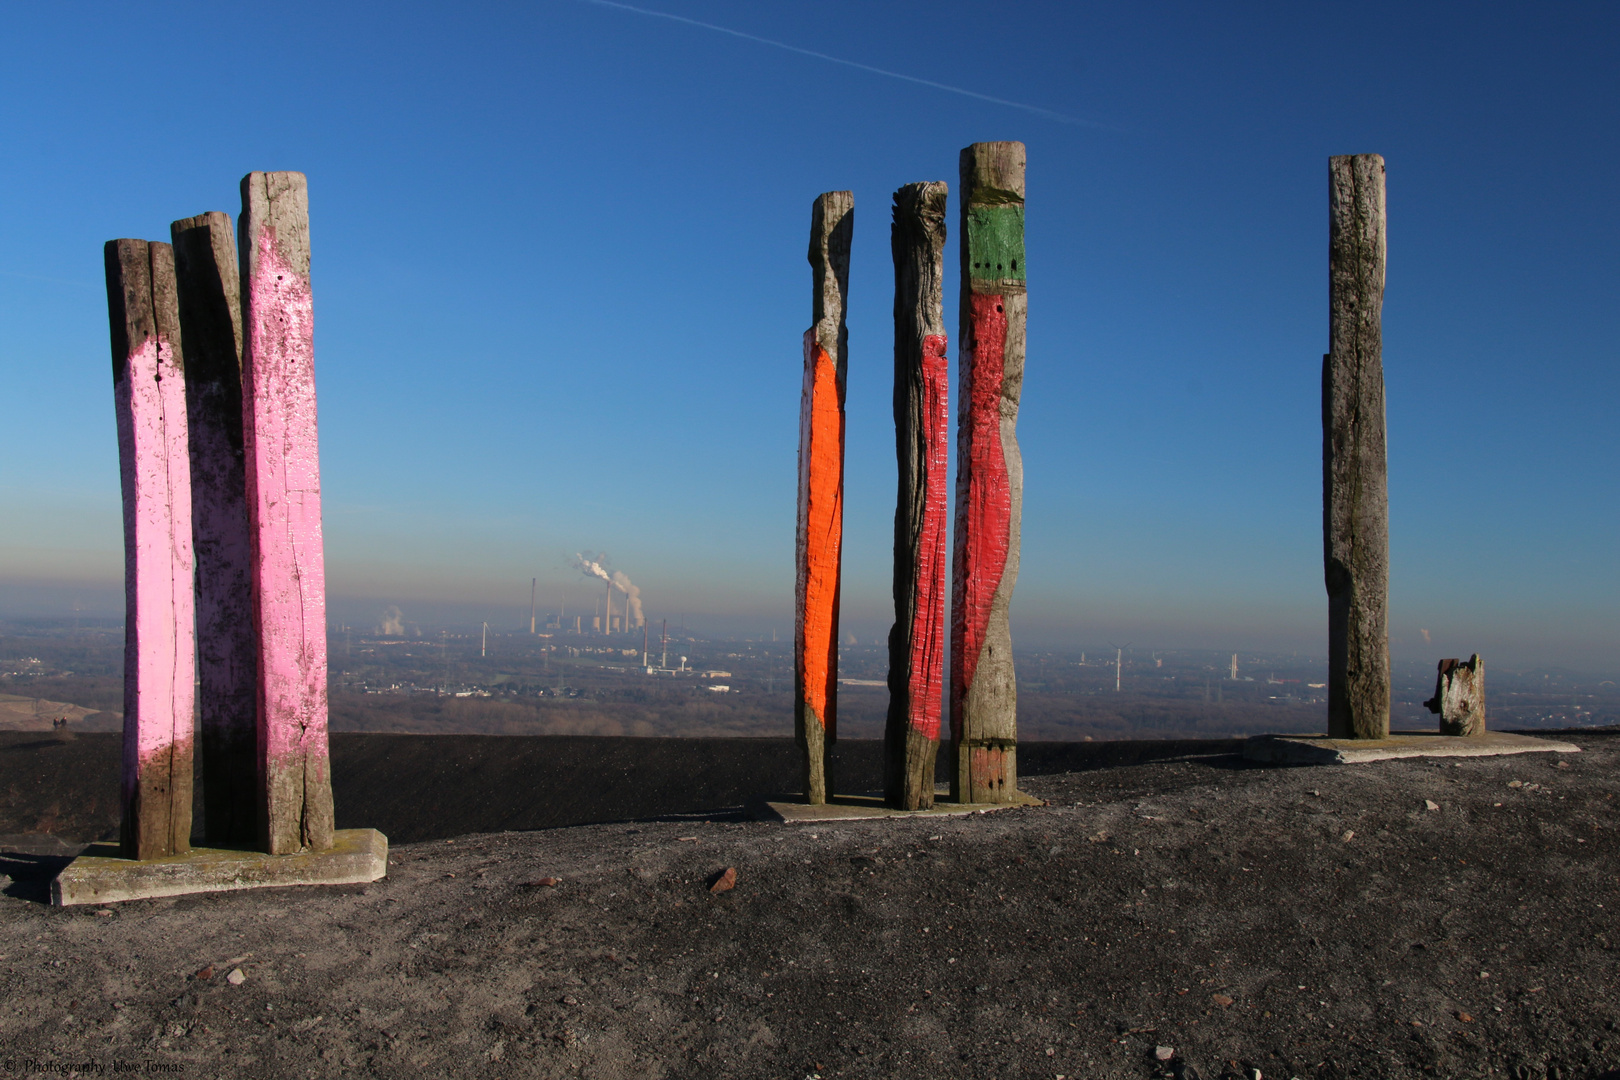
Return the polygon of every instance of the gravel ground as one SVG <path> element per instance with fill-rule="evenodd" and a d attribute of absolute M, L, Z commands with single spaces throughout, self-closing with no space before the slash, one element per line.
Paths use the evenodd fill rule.
<path fill-rule="evenodd" d="M 1189 1077 L 1620 1077 L 1613 913 L 1620 912 L 1619 740 L 1594 733 L 1570 737 L 1585 753 L 1290 769 L 1250 767 L 1228 754 L 1029 776 L 1021 786 L 1050 805 L 964 817 L 782 826 L 724 815 L 486 834 L 395 845 L 387 879 L 365 887 L 269 890 L 56 910 L 37 902 L 40 883 L 62 860 L 12 853 L 0 865 L 14 880 L 0 897 L 0 1065 L 12 1074 L 133 1071 L 194 1076 L 741 1077 L 1184 1078 Z M 711 893 L 707 882 L 735 867 L 736 888 Z"/>

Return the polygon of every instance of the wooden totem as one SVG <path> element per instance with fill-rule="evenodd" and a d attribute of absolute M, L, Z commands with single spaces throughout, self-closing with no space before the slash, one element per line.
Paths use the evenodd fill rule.
<path fill-rule="evenodd" d="M 255 737 L 256 648 L 253 631 L 251 545 L 244 473 L 242 389 L 240 367 L 242 344 L 238 258 L 228 216 L 220 211 L 172 222 L 180 319 L 186 350 L 185 390 L 189 422 L 192 525 L 196 561 L 197 723 L 203 782 L 203 831 L 210 847 L 251 846 L 257 839 Z"/>
<path fill-rule="evenodd" d="M 1391 692 L 1387 624 L 1388 572 L 1388 517 L 1384 383 L 1381 359 L 1381 312 L 1385 280 L 1385 165 L 1380 155 L 1330 157 L 1330 350 L 1323 358 L 1324 561 L 1329 607 L 1329 735 L 1336 738 L 1377 739 L 1388 737 Z"/>
<path fill-rule="evenodd" d="M 898 478 L 895 520 L 893 595 L 896 619 L 889 637 L 889 705 L 885 737 L 885 796 L 890 805 L 910 811 L 933 806 L 935 766 L 942 709 L 945 635 L 948 400 L 947 338 L 943 321 L 942 290 L 947 184 L 933 182 L 910 184 L 895 192 L 891 240 L 895 275 L 894 408 Z"/>
<path fill-rule="evenodd" d="M 952 797 L 961 803 L 1016 802 L 1016 691 L 1009 625 L 1010 602 L 1018 570 L 1023 466 L 1014 433 L 1024 371 L 1027 304 L 1024 252 L 1025 146 L 1016 142 L 977 143 L 963 150 L 960 159 L 960 360 L 955 527 L 951 627 L 951 726 L 954 756 Z"/>
<path fill-rule="evenodd" d="M 244 472 L 250 531 L 254 625 L 257 641 L 256 760 L 258 765 L 260 842 L 270 855 L 331 847 L 333 830 L 327 726 L 328 712 L 324 564 L 317 438 L 307 186 L 303 173 L 253 173 L 243 178 L 238 247 L 242 280 Z"/>
<path fill-rule="evenodd" d="M 813 324 L 803 337 L 804 374 L 801 401 L 796 559 L 795 732 L 805 760 L 804 791 L 808 803 L 823 804 L 833 792 L 831 761 L 836 734 L 836 694 L 845 425 L 844 406 L 847 357 L 846 301 L 853 220 L 853 196 L 849 191 L 820 194 L 813 206 L 809 259 L 813 273 Z"/>
<path fill-rule="evenodd" d="M 105 260 L 124 521 L 126 621 L 121 841 L 125 856 L 142 860 L 187 853 L 191 829 L 194 696 L 193 548 L 184 368 L 172 248 L 166 244 L 124 238 L 106 243 Z"/>

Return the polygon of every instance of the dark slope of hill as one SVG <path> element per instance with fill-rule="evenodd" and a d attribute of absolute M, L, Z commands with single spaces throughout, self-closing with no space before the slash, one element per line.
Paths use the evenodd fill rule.
<path fill-rule="evenodd" d="M 799 753 L 792 739 L 647 739 L 583 736 L 511 736 L 339 733 L 330 736 L 338 827 L 376 827 L 398 843 L 484 832 L 539 829 L 598 822 L 735 811 L 750 797 L 799 788 Z M 120 736 L 95 732 L 64 741 L 36 733 L 0 733 L 0 840 L 47 851 L 117 835 Z M 1025 775 L 1099 768 L 1157 758 L 1234 751 L 1236 740 L 1024 743 L 1019 750 Z M 864 793 L 881 788 L 881 743 L 847 739 L 837 746 L 839 790 Z M 201 783 L 197 787 L 196 814 L 201 815 Z"/>

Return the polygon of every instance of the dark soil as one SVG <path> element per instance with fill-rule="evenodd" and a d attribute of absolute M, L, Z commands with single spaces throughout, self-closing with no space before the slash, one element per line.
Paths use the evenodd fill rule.
<path fill-rule="evenodd" d="M 1050 805 L 967 817 L 788 826 L 747 822 L 733 807 L 758 791 L 792 786 L 798 760 L 783 740 L 717 741 L 334 736 L 333 755 L 340 823 L 376 825 L 396 835 L 388 878 L 367 887 L 267 890 L 54 910 L 34 899 L 62 857 L 12 853 L 0 867 L 15 879 L 0 899 L 0 1063 L 15 1072 L 80 1064 L 104 1070 L 179 1067 L 183 1075 L 663 1077 L 1215 1077 L 1258 1069 L 1267 1077 L 1604 1077 L 1620 1064 L 1613 912 L 1620 910 L 1619 741 L 1583 733 L 1584 753 L 1298 769 L 1249 768 L 1223 744 L 1025 744 L 1023 787 Z M 0 742 L 6 800 L 0 833 L 39 833 L 40 795 L 56 799 L 55 830 L 112 819 L 77 808 L 116 793 L 117 745 L 81 738 Z M 876 748 L 847 743 L 845 777 L 875 780 Z M 618 822 L 444 838 L 450 832 L 590 820 Z M 705 884 L 731 866 L 736 888 L 713 895 Z"/>

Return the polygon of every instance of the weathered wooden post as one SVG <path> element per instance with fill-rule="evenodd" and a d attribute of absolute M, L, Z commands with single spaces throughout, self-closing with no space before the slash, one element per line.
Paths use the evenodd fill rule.
<path fill-rule="evenodd" d="M 942 182 L 909 184 L 895 192 L 891 238 L 895 275 L 894 409 L 898 471 L 893 588 L 895 622 L 889 637 L 889 700 L 885 745 L 885 795 L 890 805 L 909 811 L 933 807 L 935 768 L 942 704 L 945 634 L 948 399 L 947 336 L 943 325 L 942 286 L 948 186 Z"/>
<path fill-rule="evenodd" d="M 1390 685 L 1387 626 L 1388 540 L 1384 380 L 1381 361 L 1381 311 L 1385 279 L 1385 165 L 1379 154 L 1330 157 L 1330 350 L 1323 359 L 1323 442 L 1325 579 L 1329 602 L 1329 735 L 1336 738 L 1379 739 L 1389 735 Z"/>
<path fill-rule="evenodd" d="M 1014 433 L 1024 371 L 1027 304 L 1024 247 L 1025 146 L 1017 142 L 975 143 L 962 151 L 960 161 L 960 309 L 956 505 L 951 626 L 951 724 L 954 758 L 952 798 L 961 803 L 1017 802 L 1016 743 L 1016 693 L 1008 611 L 1018 569 L 1023 465 Z"/>
<path fill-rule="evenodd" d="M 196 562 L 197 724 L 203 780 L 204 833 L 210 847 L 250 845 L 257 840 L 255 777 L 255 646 L 252 615 L 251 547 L 243 459 L 243 403 L 240 364 L 242 344 L 238 258 L 228 215 L 218 211 L 172 222 L 180 320 L 186 350 L 185 383 L 189 424 L 192 527 Z"/>
<path fill-rule="evenodd" d="M 1486 733 L 1485 712 L 1484 665 L 1478 654 L 1473 654 L 1466 663 L 1454 658 L 1439 661 L 1435 696 L 1424 704 L 1430 711 L 1439 715 L 1439 730 L 1442 735 L 1472 737 L 1482 736 Z"/>
<path fill-rule="evenodd" d="M 333 817 L 327 737 L 327 670 L 323 542 L 318 458 L 307 186 L 303 173 L 253 173 L 242 179 L 242 211 L 239 219 L 243 329 L 244 459 L 252 552 L 252 583 L 257 646 L 256 754 L 260 789 L 259 841 L 270 855 L 325 849 L 332 845 Z"/>
<path fill-rule="evenodd" d="M 121 841 L 124 855 L 141 861 L 190 851 L 194 698 L 193 561 L 184 362 L 177 306 L 173 252 L 168 244 L 121 238 L 105 244 L 105 260 L 124 521 L 126 621 Z"/>
<path fill-rule="evenodd" d="M 831 757 L 836 735 L 836 695 L 845 423 L 844 408 L 847 343 L 845 314 L 853 220 L 853 197 L 851 192 L 829 192 L 818 196 L 813 206 L 809 259 L 813 272 L 813 324 L 803 337 L 804 369 L 801 403 L 796 560 L 795 731 L 805 759 L 804 792 L 807 803 L 823 804 L 833 792 Z"/>

